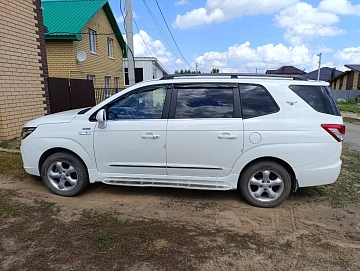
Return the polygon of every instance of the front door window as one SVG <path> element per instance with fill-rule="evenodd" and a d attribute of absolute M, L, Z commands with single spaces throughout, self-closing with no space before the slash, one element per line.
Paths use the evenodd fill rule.
<path fill-rule="evenodd" d="M 107 110 L 109 120 L 139 119 L 161 119 L 165 100 L 166 90 L 163 86 L 155 89 L 138 93 L 134 93 L 130 95 L 120 99 L 114 103 L 110 104 Z"/>

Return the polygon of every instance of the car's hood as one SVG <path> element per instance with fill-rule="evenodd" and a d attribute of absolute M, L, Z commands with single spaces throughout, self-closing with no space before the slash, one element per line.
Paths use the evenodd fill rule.
<path fill-rule="evenodd" d="M 57 113 L 44 116 L 30 121 L 25 124 L 24 127 L 36 127 L 42 124 L 52 124 L 63 123 L 67 123 L 71 121 L 76 117 L 77 113 L 81 111 L 83 109 L 73 109 L 75 110 L 71 110 Z"/>

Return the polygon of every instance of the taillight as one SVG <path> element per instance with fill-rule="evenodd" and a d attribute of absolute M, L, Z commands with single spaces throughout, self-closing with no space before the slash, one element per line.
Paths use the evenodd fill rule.
<path fill-rule="evenodd" d="M 321 127 L 323 128 L 339 142 L 343 141 L 343 136 L 345 133 L 345 125 L 337 124 L 322 124 Z"/>

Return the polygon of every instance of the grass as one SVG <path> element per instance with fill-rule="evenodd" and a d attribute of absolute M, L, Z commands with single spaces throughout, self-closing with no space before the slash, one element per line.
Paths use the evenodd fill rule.
<path fill-rule="evenodd" d="M 23 164 L 20 153 L 15 153 L 1 152 L 0 150 L 0 174 L 3 174 L 9 176 L 9 175 L 16 178 L 20 179 L 29 176 L 25 171 L 23 167 Z"/>
<path fill-rule="evenodd" d="M 346 102 L 337 102 L 337 105 L 340 111 L 345 111 L 355 113 L 359 113 L 360 115 L 360 106 L 354 101 L 350 101 Z"/>
<path fill-rule="evenodd" d="M 323 200 L 329 201 L 332 206 L 340 208 L 349 204 L 354 203 L 359 203 L 360 201 L 359 197 L 360 189 L 360 152 L 356 151 L 349 150 L 346 146 L 344 146 L 341 158 L 343 162 L 340 175 L 335 183 L 329 185 L 312 187 L 304 188 L 299 189 L 294 195 L 295 198 L 299 197 L 302 198 L 310 197 L 314 200 L 324 201 Z"/>
<path fill-rule="evenodd" d="M 24 222 L 28 219 L 34 216 L 34 213 L 38 213 L 40 212 L 45 215 L 53 212 L 53 204 L 40 200 L 34 200 L 34 203 L 30 205 L 25 205 L 13 199 L 18 198 L 22 197 L 18 192 L 14 190 L 4 189 L 0 189 L 0 225 L 6 222 L 5 220 L 7 219 L 22 218 Z"/>
<path fill-rule="evenodd" d="M 349 117 L 343 117 L 343 121 L 349 123 L 360 125 L 360 119 L 357 119 Z"/>
<path fill-rule="evenodd" d="M 0 140 L 0 148 L 9 149 L 19 150 L 20 148 L 21 143 L 21 139 L 19 137 L 8 140 Z"/>
<path fill-rule="evenodd" d="M 288 240 L 284 243 L 284 247 L 287 249 L 291 249 L 292 248 L 292 244 L 290 240 Z"/>

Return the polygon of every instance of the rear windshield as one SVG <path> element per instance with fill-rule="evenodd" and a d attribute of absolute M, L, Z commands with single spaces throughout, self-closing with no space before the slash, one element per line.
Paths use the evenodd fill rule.
<path fill-rule="evenodd" d="M 315 110 L 322 113 L 338 116 L 340 116 L 340 113 L 334 100 L 329 90 L 326 86 L 318 86 L 296 85 L 290 85 L 289 88 L 299 96 Z"/>

